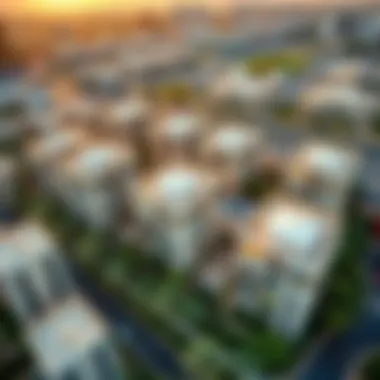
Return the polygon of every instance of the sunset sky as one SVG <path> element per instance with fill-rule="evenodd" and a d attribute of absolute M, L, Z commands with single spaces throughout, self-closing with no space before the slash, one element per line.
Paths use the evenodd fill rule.
<path fill-rule="evenodd" d="M 329 4 L 339 2 L 344 4 L 353 3 L 361 3 L 365 1 L 361 0 L 239 0 L 150 0 L 146 1 L 140 0 L 0 0 L 0 14 L 9 15 L 38 14 L 66 14 L 85 13 L 89 10 L 95 11 L 110 10 L 131 11 L 143 8 L 164 9 L 174 5 L 185 4 L 200 4 L 212 7 L 221 6 L 228 4 L 235 4 L 238 2 L 250 3 L 270 6 L 277 4 L 285 5 L 286 4 L 321 4 L 325 2 Z"/>

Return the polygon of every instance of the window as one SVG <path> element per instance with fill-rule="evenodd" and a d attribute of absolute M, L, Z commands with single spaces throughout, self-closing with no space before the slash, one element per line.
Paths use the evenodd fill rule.
<path fill-rule="evenodd" d="M 54 299 L 60 299 L 65 297 L 70 294 L 72 290 L 72 286 L 69 274 L 66 269 L 65 264 L 62 260 L 58 259 L 55 257 L 48 257 L 43 263 L 44 268 L 44 272 L 47 277 L 47 282 Z"/>
<path fill-rule="evenodd" d="M 15 275 L 14 281 L 16 285 L 17 293 L 19 298 L 20 297 L 25 308 L 26 313 L 28 317 L 35 317 L 39 315 L 43 308 L 42 300 L 39 296 L 36 290 L 32 278 L 28 277 L 27 273 L 20 272 Z"/>
<path fill-rule="evenodd" d="M 95 371 L 97 375 L 97 380 L 106 380 L 113 379 L 117 380 L 119 376 L 118 377 L 118 373 L 115 361 L 113 357 L 111 349 L 106 346 L 100 346 L 95 349 L 92 357 L 94 365 L 96 369 Z"/>
<path fill-rule="evenodd" d="M 62 377 L 62 380 L 88 380 L 86 379 L 81 379 L 79 374 L 76 368 L 71 369 L 67 370 L 66 371 Z"/>

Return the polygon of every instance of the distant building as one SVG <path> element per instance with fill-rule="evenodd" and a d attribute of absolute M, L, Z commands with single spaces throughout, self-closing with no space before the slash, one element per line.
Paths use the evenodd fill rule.
<path fill-rule="evenodd" d="M 189 37 L 205 30 L 210 30 L 214 28 L 214 22 L 213 17 L 210 11 L 204 7 L 200 6 L 188 6 L 184 5 L 173 10 L 171 17 L 172 22 L 177 31 L 184 37 L 188 36 Z"/>
<path fill-rule="evenodd" d="M 209 93 L 210 101 L 220 113 L 228 113 L 230 117 L 244 117 L 250 120 L 255 119 L 264 119 L 265 117 L 267 108 L 280 87 L 283 83 L 283 77 L 280 73 L 275 73 L 262 77 L 250 74 L 245 67 L 233 67 L 232 69 L 220 75 L 210 87 Z"/>
<path fill-rule="evenodd" d="M 234 122 L 227 122 L 221 124 L 211 131 L 204 144 L 203 150 L 205 162 L 208 166 L 220 174 L 222 178 L 226 176 L 227 178 L 231 176 L 236 178 L 238 184 L 234 191 L 238 191 L 244 181 L 257 170 L 264 151 L 264 137 L 262 131 L 244 123 Z"/>
<path fill-rule="evenodd" d="M 306 91 L 301 94 L 300 102 L 300 106 L 307 116 L 312 118 L 307 121 L 312 124 L 315 116 L 324 118 L 325 123 L 322 123 L 321 127 L 328 125 L 329 129 L 323 132 L 327 136 L 337 136 L 356 142 L 363 142 L 368 138 L 371 130 L 371 124 L 376 108 L 376 102 L 374 97 L 351 85 L 345 85 L 329 83 L 322 83 L 309 87 Z M 323 128 L 316 126 L 320 132 Z M 336 121 L 341 123 L 337 125 Z"/>
<path fill-rule="evenodd" d="M 184 108 L 170 109 L 157 117 L 155 124 L 157 124 L 156 128 L 152 131 L 153 137 L 153 142 L 156 153 L 157 160 L 162 161 L 162 160 L 169 161 L 175 158 L 186 158 L 191 160 L 195 160 L 199 159 L 200 151 L 200 147 L 202 139 L 206 134 L 208 129 L 207 121 L 200 111 L 195 111 Z"/>
<path fill-rule="evenodd" d="M 360 169 L 360 161 L 357 153 L 353 150 L 335 144 L 321 143 L 316 142 L 302 147 L 294 154 L 289 163 L 286 172 L 286 180 L 290 188 L 296 196 L 321 208 L 340 211 L 348 199 L 351 191 L 358 178 L 358 173 Z"/>

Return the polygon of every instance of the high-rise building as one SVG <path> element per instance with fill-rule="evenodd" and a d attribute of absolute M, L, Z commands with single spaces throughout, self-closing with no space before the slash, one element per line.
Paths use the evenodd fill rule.
<path fill-rule="evenodd" d="M 36 221 L 30 219 L 9 227 L 3 227 L 1 239 L 2 239 L 0 275 L 6 298 L 12 306 L 16 315 L 21 321 L 26 322 L 36 319 L 53 305 L 59 303 L 73 291 L 74 285 L 63 260 L 60 256 L 58 247 L 50 234 Z"/>
<path fill-rule="evenodd" d="M 124 378 L 121 364 L 113 345 L 110 332 L 102 319 L 87 303 L 81 296 L 72 296 L 71 298 L 53 308 L 47 313 L 29 325 L 26 334 L 28 342 L 34 356 L 39 376 L 42 380 L 112 380 L 120 380 Z"/>

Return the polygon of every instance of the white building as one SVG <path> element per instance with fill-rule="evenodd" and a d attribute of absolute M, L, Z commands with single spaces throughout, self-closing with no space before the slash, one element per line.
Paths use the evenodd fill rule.
<path fill-rule="evenodd" d="M 53 168 L 57 179 L 57 190 L 59 195 L 67 204 L 71 211 L 83 218 L 86 223 L 95 228 L 107 228 L 117 221 L 122 203 L 124 187 L 135 176 L 135 157 L 134 150 L 125 143 L 122 144 L 116 141 L 103 139 L 95 139 L 80 146 L 77 151 L 63 159 Z"/>
<path fill-rule="evenodd" d="M 262 77 L 256 76 L 249 74 L 246 68 L 237 66 L 222 74 L 211 87 L 209 95 L 211 102 L 219 112 L 228 112 L 235 116 L 240 116 L 258 119 L 262 119 L 258 121 L 266 121 L 267 113 L 267 109 L 274 96 L 279 90 L 283 83 L 284 79 L 283 75 L 279 73 L 275 73 Z"/>
<path fill-rule="evenodd" d="M 365 75 L 371 71 L 371 64 L 367 60 L 359 59 L 354 59 L 336 59 L 328 63 L 323 71 L 321 79 L 326 82 L 330 84 L 345 85 L 360 85 L 360 82 L 364 79 Z"/>
<path fill-rule="evenodd" d="M 370 125 L 376 109 L 376 103 L 375 98 L 356 87 L 349 85 L 322 83 L 311 86 L 302 93 L 300 99 L 300 106 L 304 113 L 310 117 L 313 115 L 324 115 L 330 117 L 332 125 L 329 124 L 330 130 L 325 132 L 327 136 L 334 136 L 340 133 L 340 137 L 345 137 L 350 138 L 356 141 L 364 141 L 369 135 L 370 129 Z M 347 122 L 347 127 L 333 125 L 334 120 L 344 118 Z M 342 127 L 344 127 L 344 131 L 341 131 Z"/>
<path fill-rule="evenodd" d="M 54 127 L 54 131 L 45 134 L 33 141 L 33 139 L 28 145 L 24 154 L 26 159 L 41 181 L 43 185 L 48 187 L 51 190 L 56 191 L 56 187 L 58 183 L 55 173 L 53 169 L 55 164 L 66 155 L 78 149 L 88 138 L 88 132 L 81 128 L 71 127 L 62 127 L 58 119 L 58 126 Z"/>
<path fill-rule="evenodd" d="M 350 191 L 354 185 L 359 174 L 360 166 L 360 160 L 358 154 L 354 151 L 342 146 L 320 142 L 314 142 L 300 147 L 294 154 L 289 163 L 286 172 L 286 180 L 290 188 L 296 196 L 320 206 L 324 206 L 331 210 L 341 210 L 349 196 Z"/>
<path fill-rule="evenodd" d="M 105 99 L 123 97 L 128 90 L 131 78 L 126 75 L 123 65 L 116 60 L 110 60 L 112 61 L 101 62 L 97 62 L 91 65 L 81 68 L 76 74 L 79 87 L 87 94 L 91 96 L 99 96 Z"/>
<path fill-rule="evenodd" d="M 133 189 L 132 194 L 132 202 L 141 224 L 150 238 L 150 243 L 158 252 L 164 260 L 168 261 L 170 266 L 177 270 L 187 270 L 195 264 L 199 257 L 205 240 L 212 229 L 214 215 L 216 195 L 218 184 L 217 178 L 212 173 L 205 170 L 201 167 L 187 165 L 175 162 L 140 179 Z"/>
<path fill-rule="evenodd" d="M 128 54 L 125 60 L 125 74 L 134 83 L 141 86 L 148 86 L 180 81 L 185 81 L 191 83 L 198 70 L 199 66 L 196 55 L 191 50 L 177 44 L 167 43 L 166 44 L 154 46 L 146 51 Z"/>
<path fill-rule="evenodd" d="M 70 379 L 85 380 L 120 380 L 124 378 L 123 371 L 108 328 L 98 314 L 79 296 L 73 296 L 65 302 L 55 307 L 46 314 L 28 326 L 26 337 L 35 359 L 39 375 L 42 379 L 57 380 L 66 380 Z"/>
<path fill-rule="evenodd" d="M 152 130 L 154 147 L 157 159 L 162 161 L 166 159 L 170 160 L 174 157 L 188 158 L 193 160 L 198 158 L 200 151 L 200 146 L 202 138 L 206 135 L 209 126 L 204 116 L 198 111 L 186 109 L 169 110 L 157 116 L 155 123 L 155 129 Z"/>
<path fill-rule="evenodd" d="M 264 150 L 264 138 L 261 130 L 240 122 L 227 122 L 220 125 L 211 131 L 204 144 L 204 151 L 205 163 L 220 173 L 223 178 L 224 174 L 228 178 L 233 177 L 237 179 L 238 189 L 242 183 L 258 166 Z"/>
<path fill-rule="evenodd" d="M 53 305 L 59 303 L 73 291 L 74 287 L 71 277 L 67 270 L 64 262 L 60 256 L 59 249 L 52 236 L 36 220 L 28 220 L 11 227 L 3 227 L 1 231 L 0 270 L 0 277 L 5 296 L 18 318 L 23 321 L 32 321 Z"/>
<path fill-rule="evenodd" d="M 321 290 L 339 242 L 339 226 L 336 219 L 331 214 L 322 212 L 317 209 L 282 198 L 272 199 L 258 211 L 244 229 L 239 230 L 240 234 L 240 247 L 239 274 L 236 278 L 236 292 L 234 298 L 236 307 L 244 309 L 249 312 L 259 312 L 268 318 L 272 326 L 277 330 L 292 339 L 298 338 L 306 327 Z"/>

